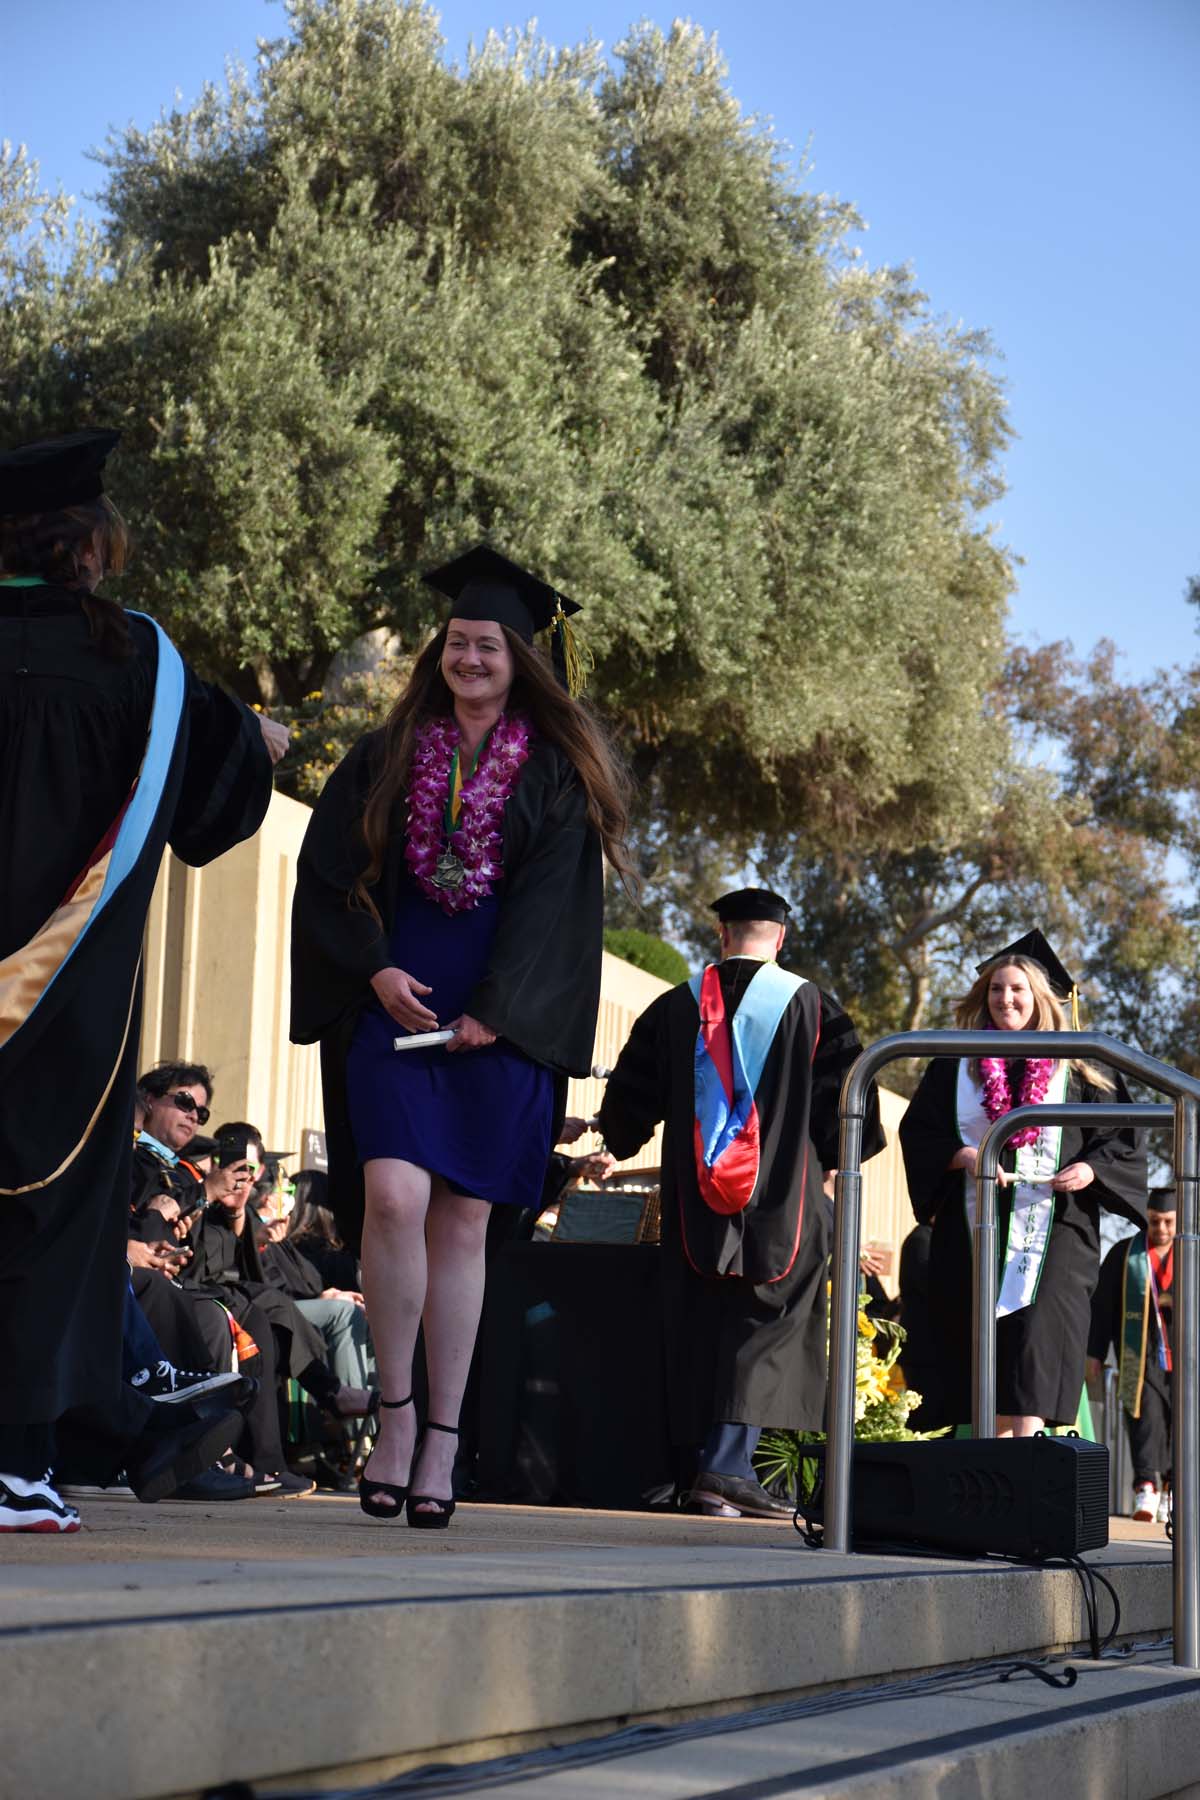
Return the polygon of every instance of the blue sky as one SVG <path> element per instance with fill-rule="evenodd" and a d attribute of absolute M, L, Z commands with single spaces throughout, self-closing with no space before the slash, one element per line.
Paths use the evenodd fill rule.
<path fill-rule="evenodd" d="M 746 110 L 770 116 L 780 138 L 810 158 L 806 184 L 851 200 L 869 224 L 860 244 L 868 262 L 910 262 L 937 313 L 990 331 L 1001 354 L 1017 438 L 1006 461 L 1010 492 L 994 512 L 997 532 L 1025 561 L 1012 609 L 1013 629 L 1030 640 L 1114 638 L 1131 675 L 1200 656 L 1195 613 L 1181 598 L 1187 576 L 1200 573 L 1197 316 L 1200 308 L 1200 7 L 1195 0 L 907 0 L 709 0 L 690 15 L 718 35 L 730 65 L 730 85 Z M 268 0 L 68 0 L 45 0 L 25 9 L 8 0 L 0 81 L 0 136 L 27 143 L 48 182 L 80 195 L 99 186 L 100 171 L 84 155 L 115 124 L 148 124 L 179 90 L 187 100 L 234 55 L 252 63 L 256 37 L 281 34 L 282 8 Z M 610 47 L 642 9 L 627 0 L 547 0 L 536 14 L 544 37 L 559 44 L 594 34 Z M 450 53 L 529 14 L 503 0 L 461 0 L 441 13 Z M 665 26 L 671 11 L 643 8 Z"/>

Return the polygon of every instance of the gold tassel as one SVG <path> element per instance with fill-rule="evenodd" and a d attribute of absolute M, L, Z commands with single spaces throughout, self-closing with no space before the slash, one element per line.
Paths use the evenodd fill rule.
<path fill-rule="evenodd" d="M 1080 1030 L 1080 1019 L 1079 990 L 1077 985 L 1072 985 L 1070 998 L 1071 1010 L 1071 1029 L 1075 1031 Z"/>
<path fill-rule="evenodd" d="M 594 656 L 579 640 L 559 600 L 551 630 L 560 634 L 568 691 L 572 698 L 578 698 L 586 687 L 588 675 L 595 666 Z"/>

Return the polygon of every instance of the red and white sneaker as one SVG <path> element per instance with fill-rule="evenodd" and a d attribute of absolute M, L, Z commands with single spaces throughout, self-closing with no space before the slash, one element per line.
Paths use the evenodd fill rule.
<path fill-rule="evenodd" d="M 1135 1521 L 1151 1522 L 1155 1520 L 1160 1498 L 1159 1492 L 1153 1483 L 1147 1481 L 1136 1484 L 1134 1490 L 1134 1506 L 1132 1517 Z"/>
<path fill-rule="evenodd" d="M 49 1473 L 40 1480 L 32 1480 L 14 1475 L 0 1475 L 0 1532 L 46 1532 L 69 1533 L 80 1530 L 80 1516 L 77 1510 L 62 1499 L 51 1483 Z"/>

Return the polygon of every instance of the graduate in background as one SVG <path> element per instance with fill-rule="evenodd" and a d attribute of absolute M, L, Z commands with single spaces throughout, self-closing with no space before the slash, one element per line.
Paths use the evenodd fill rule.
<path fill-rule="evenodd" d="M 482 1303 L 485 1237 L 491 1205 L 536 1205 L 570 1076 L 589 1073 L 602 972 L 603 854 L 623 873 L 626 801 L 623 777 L 598 724 L 533 645 L 536 630 L 551 629 L 554 651 L 570 646 L 565 617 L 579 608 L 486 545 L 425 577 L 449 601 L 446 623 L 417 658 L 410 681 L 384 727 L 361 738 L 327 782 L 306 835 L 299 862 L 293 933 L 293 1040 L 321 1042 L 331 1201 L 347 1241 L 362 1239 L 362 1277 L 383 1386 L 380 1436 L 359 1487 L 366 1513 L 428 1530 L 446 1527 L 454 1511 L 453 1472 L 459 1415 Z M 411 1386 L 417 1327 L 423 1326 L 431 1411 L 419 1449 Z M 395 1049 L 396 1039 L 440 1030 L 449 1041 Z"/>
<path fill-rule="evenodd" d="M 1173 1250 L 1176 1231 L 1176 1203 L 1174 1189 L 1153 1191 L 1149 1198 L 1146 1229 L 1115 1244 L 1104 1259 L 1092 1304 L 1087 1374 L 1099 1380 L 1110 1346 L 1117 1352 L 1119 1397 L 1128 1432 L 1133 1466 L 1133 1518 L 1166 1523 L 1170 1516 L 1170 1480 L 1172 1464 L 1172 1400 L 1174 1268 Z"/>
<path fill-rule="evenodd" d="M 662 1176 L 662 1277 L 671 1435 L 690 1467 L 682 1486 L 702 1508 L 762 1517 L 789 1516 L 792 1508 L 769 1497 L 753 1474 L 752 1459 L 761 1427 L 821 1430 L 826 1392 L 828 1211 L 822 1192 L 823 1174 L 836 1168 L 840 1082 L 862 1048 L 849 1018 L 826 993 L 777 965 L 791 907 L 770 890 L 747 887 L 715 901 L 723 960 L 655 1000 L 637 1020 L 607 1085 L 598 1120 L 608 1150 L 617 1161 L 631 1157 L 664 1121 Z M 864 1157 L 884 1148 L 874 1087 L 864 1128 Z"/>
<path fill-rule="evenodd" d="M 79 1517 L 43 1478 L 54 1462 L 53 1425 L 77 1408 L 121 1411 L 121 1346 L 143 929 L 165 845 L 200 867 L 258 829 L 271 797 L 273 763 L 286 749 L 287 733 L 194 675 L 157 624 L 95 591 L 107 575 L 121 573 L 128 543 L 124 522 L 103 492 L 102 468 L 119 434 L 96 429 L 0 453 L 0 835 L 5 861 L 0 910 L 0 1529 L 74 1530 Z"/>
<path fill-rule="evenodd" d="M 1068 1029 L 1066 1009 L 1076 986 L 1039 930 L 978 964 L 977 979 L 955 1011 L 957 1028 L 997 1031 L 997 1054 L 985 1059 L 936 1058 L 928 1065 L 900 1127 L 910 1198 L 918 1221 L 932 1222 L 928 1303 L 944 1370 L 938 1416 L 929 1425 L 962 1425 L 971 1419 L 972 1246 L 977 1148 L 991 1122 L 1021 1103 L 1129 1101 L 1121 1078 L 1080 1060 L 1004 1059 L 1003 1032 Z M 998 1226 L 1002 1248 L 997 1311 L 997 1428 L 1000 1435 L 1031 1436 L 1048 1424 L 1074 1424 L 1083 1392 L 1091 1297 L 1099 1274 L 1099 1212 L 1102 1207 L 1143 1225 L 1146 1200 L 1145 1135 L 1130 1128 L 1025 1128 L 1001 1152 Z"/>

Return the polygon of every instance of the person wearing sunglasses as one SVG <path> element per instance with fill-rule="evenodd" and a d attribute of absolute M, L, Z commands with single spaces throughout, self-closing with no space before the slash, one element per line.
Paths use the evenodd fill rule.
<path fill-rule="evenodd" d="M 204 1065 L 167 1063 L 145 1073 L 138 1084 L 144 1089 L 149 1103 L 138 1143 L 152 1142 L 165 1147 L 178 1156 L 210 1120 L 211 1078 Z"/>

